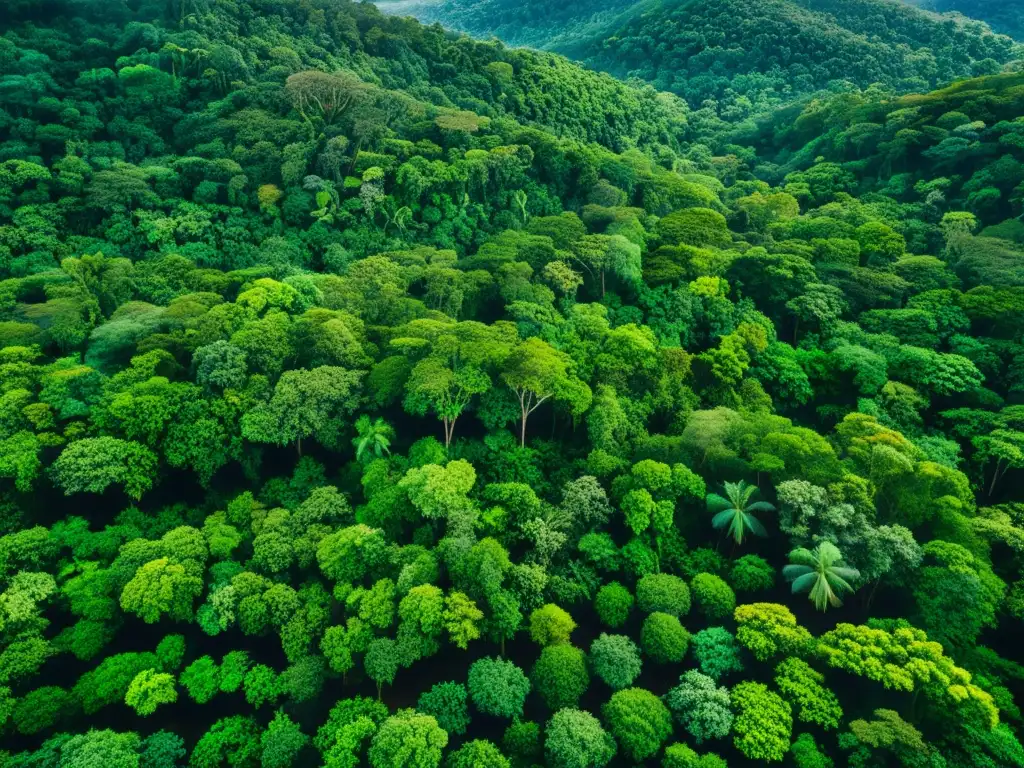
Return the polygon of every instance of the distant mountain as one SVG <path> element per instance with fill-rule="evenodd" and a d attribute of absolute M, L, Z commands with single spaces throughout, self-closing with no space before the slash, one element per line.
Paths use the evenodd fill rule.
<path fill-rule="evenodd" d="M 636 77 L 685 97 L 695 110 L 706 105 L 722 118 L 734 121 L 820 90 L 839 91 L 878 84 L 886 91 L 904 92 L 928 90 L 960 78 L 997 72 L 1009 62 L 1024 57 L 1024 46 L 994 32 L 985 24 L 958 16 L 943 16 L 894 0 L 644 0 L 640 2 L 583 0 L 404 0 L 379 4 L 386 11 L 408 13 L 480 36 L 495 35 L 508 42 L 556 50 L 620 77 Z"/>
<path fill-rule="evenodd" d="M 621 19 L 622 14 L 637 5 L 636 0 L 566 0 L 560 3 L 549 0 L 524 0 L 517 2 L 510 0 L 377 0 L 377 6 L 388 13 L 411 15 L 428 22 L 438 22 L 478 37 L 495 36 L 510 44 L 549 49 L 566 48 L 581 40 L 600 36 L 603 31 Z"/>
<path fill-rule="evenodd" d="M 988 23 L 994 31 L 1011 36 L 1018 40 L 1024 41 L 1024 0 L 907 0 L 913 4 L 924 9 L 942 13 L 953 12 Z"/>

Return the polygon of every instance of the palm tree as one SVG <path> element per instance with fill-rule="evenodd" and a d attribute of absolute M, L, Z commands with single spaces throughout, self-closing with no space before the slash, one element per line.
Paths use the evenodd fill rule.
<path fill-rule="evenodd" d="M 390 455 L 390 444 L 394 434 L 393 428 L 379 417 L 371 422 L 369 416 L 363 414 L 357 421 L 355 425 L 357 436 L 352 442 L 356 449 L 356 460 L 362 460 L 364 455 L 368 456 L 372 454 L 375 458 L 380 458 L 386 455 Z"/>
<path fill-rule="evenodd" d="M 845 565 L 840 551 L 832 542 L 824 541 L 813 550 L 802 548 L 794 549 L 789 556 L 791 564 L 783 567 L 783 576 L 792 583 L 792 593 L 808 592 L 810 599 L 819 610 L 825 611 L 829 606 L 838 607 L 842 605 L 839 594 L 854 592 L 854 587 L 849 583 L 860 578 L 859 570 Z"/>
<path fill-rule="evenodd" d="M 765 528 L 751 513 L 756 512 L 770 512 L 775 510 L 773 505 L 764 501 L 749 502 L 758 491 L 757 486 L 752 486 L 741 480 L 737 483 L 726 482 L 724 485 L 725 497 L 713 493 L 707 495 L 707 506 L 710 511 L 715 513 L 711 523 L 716 530 L 726 528 L 737 545 L 741 545 L 746 531 L 758 536 L 768 535 Z"/>

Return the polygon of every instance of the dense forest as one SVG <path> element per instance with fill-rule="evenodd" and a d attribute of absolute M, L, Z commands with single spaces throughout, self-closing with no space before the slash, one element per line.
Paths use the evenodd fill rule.
<path fill-rule="evenodd" d="M 380 6 L 410 13 L 485 37 L 493 32 L 514 42 L 555 50 L 621 77 L 639 78 L 685 98 L 693 109 L 710 108 L 732 123 L 819 91 L 850 91 L 877 85 L 897 93 L 927 90 L 945 85 L 957 78 L 997 73 L 1005 63 L 1023 58 L 1023 47 L 1006 36 L 996 35 L 983 23 L 965 18 L 941 17 L 895 0 L 718 0 L 650 0 L 606 4 L 598 11 L 593 3 L 553 3 L 549 0 L 402 0 L 398 3 L 382 2 Z"/>
<path fill-rule="evenodd" d="M 1024 7 L 1019 0 L 908 0 L 919 7 L 936 12 L 945 13 L 958 13 L 964 16 L 984 21 L 990 25 L 994 31 L 1011 36 L 1018 40 L 1024 40 Z"/>
<path fill-rule="evenodd" d="M 545 0 L 522 0 L 516 3 L 509 0 L 376 0 L 376 4 L 388 14 L 411 15 L 428 22 L 440 22 L 445 26 L 484 38 L 494 36 L 507 43 L 549 50 L 576 47 L 583 41 L 599 38 L 609 28 L 614 28 L 633 9 L 638 7 L 637 0 L 567 0 L 558 4 Z"/>
<path fill-rule="evenodd" d="M 745 8 L 764 36 L 733 59 L 721 45 L 700 69 L 667 82 L 620 81 L 552 54 L 481 41 L 343 0 L 7 0 L 0 28 L 0 762 L 3 768 L 404 768 L 596 768 L 637 765 L 694 768 L 779 764 L 792 768 L 1023 768 L 1024 581 L 1024 82 L 1019 46 L 977 24 L 878 12 L 880 0 L 831 3 L 844 63 L 811 46 L 765 82 L 750 73 L 824 34 L 809 10 L 768 27 L 767 3 Z M 726 0 L 700 11 L 708 36 L 743 34 Z M 731 88 L 700 77 L 743 83 L 755 109 L 724 109 Z M 891 69 L 885 51 L 885 27 L 909 70 Z"/>

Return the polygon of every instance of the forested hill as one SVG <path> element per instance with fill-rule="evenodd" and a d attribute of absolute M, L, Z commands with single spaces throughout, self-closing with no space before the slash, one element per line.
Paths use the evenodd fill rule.
<path fill-rule="evenodd" d="M 273 82 L 288 74 L 308 68 L 345 69 L 379 90 L 402 91 L 391 101 L 407 103 L 410 97 L 450 111 L 470 110 L 490 119 L 510 115 L 522 123 L 545 126 L 561 135 L 601 142 L 612 148 L 674 142 L 682 132 L 684 106 L 645 87 L 631 86 L 571 64 L 560 57 L 477 42 L 405 19 L 382 15 L 372 4 L 318 0 L 311 2 L 256 0 L 228 4 L 211 0 L 149 0 L 133 4 L 134 12 L 121 2 L 85 2 L 81 0 L 15 0 L 4 5 L 6 17 L 46 13 L 47 27 L 12 29 L 8 36 L 2 95 L 13 105 L 9 112 L 30 109 L 56 87 L 96 88 L 90 95 L 101 95 L 118 57 L 139 53 L 135 64 L 165 69 L 191 83 L 208 86 L 210 95 L 225 95 L 234 83 Z M 102 46 L 91 46 L 81 35 L 81 20 L 103 33 Z M 73 83 L 83 63 L 96 70 L 95 82 Z M 20 61 L 19 46 L 39 51 L 39 61 Z M 380 112 L 379 120 L 392 118 L 396 105 Z M 178 111 L 188 104 L 174 101 L 166 107 Z M 154 100 L 160 101 L 160 82 L 155 82 Z M 148 87 L 144 77 L 137 85 L 137 92 Z M 171 7 L 173 19 L 162 16 L 166 7 Z"/>
<path fill-rule="evenodd" d="M 569 768 L 770 766 L 790 768 L 1023 768 L 1024 466 L 1024 73 L 1009 71 L 897 96 L 884 87 L 841 89 L 738 123 L 645 85 L 624 84 L 558 57 L 475 40 L 344 0 L 7 0 L 0 32 L 0 768 Z M 971 66 L 1006 42 L 982 35 L 978 50 L 952 26 Z"/>
<path fill-rule="evenodd" d="M 944 13 L 955 12 L 967 17 L 988 23 L 994 31 L 1011 36 L 1018 40 L 1024 40 L 1024 4 L 1019 0 L 906 0 L 923 9 Z"/>
<path fill-rule="evenodd" d="M 400 4 L 400 8 L 481 36 L 511 34 L 508 40 L 549 47 L 621 77 L 636 77 L 683 96 L 694 109 L 710 104 L 727 120 L 736 120 L 821 89 L 864 88 L 876 83 L 898 92 L 926 90 L 962 77 L 995 72 L 1008 62 L 1022 57 L 1022 48 L 1005 36 L 994 35 L 985 24 L 965 19 L 944 18 L 894 0 L 713 0 L 648 0 L 627 5 L 613 2 L 598 14 L 589 3 L 560 3 L 549 0 L 446 0 L 442 2 Z"/>
<path fill-rule="evenodd" d="M 637 6 L 637 0 L 568 0 L 561 2 L 546 0 L 524 0 L 517 2 L 510 0 L 378 0 L 377 5 L 385 12 L 398 15 L 412 15 L 426 22 L 436 22 L 481 38 L 496 37 L 510 44 L 552 50 L 575 47 L 582 42 L 601 37 L 621 22 L 622 15 Z"/>

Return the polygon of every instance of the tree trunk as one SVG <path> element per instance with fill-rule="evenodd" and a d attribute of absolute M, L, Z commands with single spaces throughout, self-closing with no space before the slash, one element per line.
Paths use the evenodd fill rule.
<path fill-rule="evenodd" d="M 868 613 L 870 612 L 872 603 L 876 592 L 881 580 L 881 576 L 876 579 L 868 596 L 867 602 L 865 608 L 865 612 Z"/>
<path fill-rule="evenodd" d="M 997 483 L 1001 476 L 1000 469 L 1000 465 L 1003 459 L 997 459 L 996 465 L 994 471 L 991 483 L 988 490 L 988 496 L 990 497 L 993 495 L 994 489 Z"/>
<path fill-rule="evenodd" d="M 297 452 L 299 457 L 302 457 L 302 437 L 298 437 L 296 443 Z"/>

